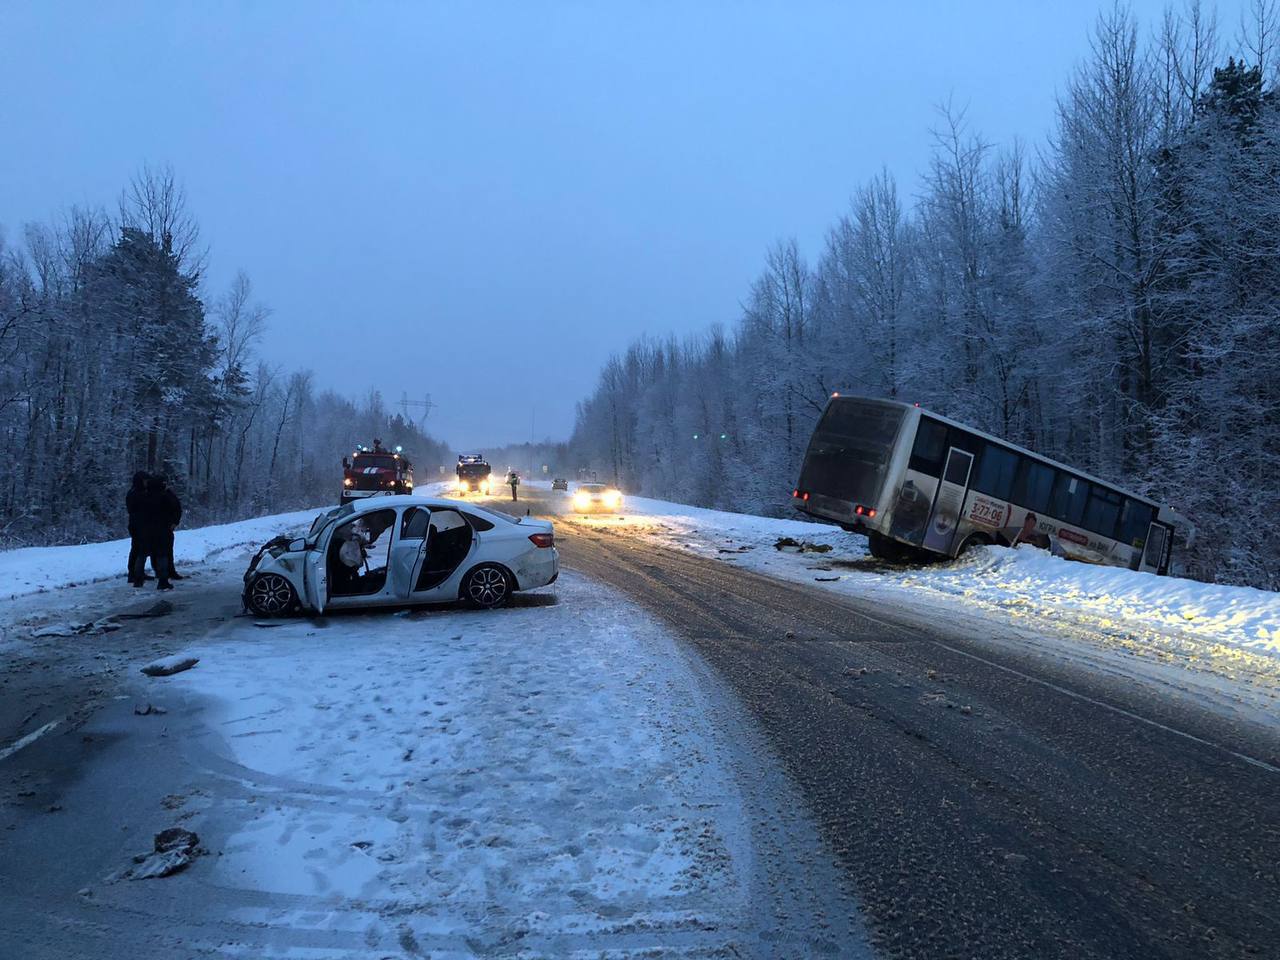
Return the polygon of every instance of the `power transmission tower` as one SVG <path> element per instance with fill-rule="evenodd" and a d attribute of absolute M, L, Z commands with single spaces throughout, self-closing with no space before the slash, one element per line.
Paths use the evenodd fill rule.
<path fill-rule="evenodd" d="M 423 400 L 410 400 L 407 391 L 402 393 L 401 406 L 405 419 L 413 422 L 417 425 L 418 429 L 422 429 L 429 414 L 435 405 L 430 394 L 425 394 Z M 410 410 L 421 410 L 420 414 L 415 417 Z"/>

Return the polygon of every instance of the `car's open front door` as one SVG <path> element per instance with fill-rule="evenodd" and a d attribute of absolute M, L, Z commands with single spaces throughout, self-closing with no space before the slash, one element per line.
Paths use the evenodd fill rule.
<path fill-rule="evenodd" d="M 318 613 L 323 612 L 328 596 L 327 566 L 326 559 L 333 528 L 332 524 L 321 533 L 316 542 L 305 555 L 304 566 L 304 579 L 307 604 Z"/>

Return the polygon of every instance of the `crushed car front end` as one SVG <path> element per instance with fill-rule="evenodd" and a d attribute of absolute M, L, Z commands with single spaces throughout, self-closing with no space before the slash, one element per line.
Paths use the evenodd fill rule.
<path fill-rule="evenodd" d="M 279 615 L 306 608 L 305 569 L 306 541 L 281 534 L 266 543 L 254 554 L 244 575 L 242 602 L 245 609 L 259 616 Z"/>

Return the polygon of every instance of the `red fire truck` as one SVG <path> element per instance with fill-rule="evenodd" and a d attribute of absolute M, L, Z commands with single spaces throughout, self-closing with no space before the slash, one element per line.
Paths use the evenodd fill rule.
<path fill-rule="evenodd" d="M 375 439 L 372 447 L 358 446 L 349 458 L 343 458 L 343 481 L 340 502 L 344 504 L 355 499 L 378 495 L 411 494 L 414 488 L 412 464 L 404 455 L 401 447 L 397 446 L 391 450 L 385 449 L 379 439 Z"/>

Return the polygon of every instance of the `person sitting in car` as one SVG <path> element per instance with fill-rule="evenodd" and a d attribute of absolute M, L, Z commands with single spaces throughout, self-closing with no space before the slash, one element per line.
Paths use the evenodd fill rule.
<path fill-rule="evenodd" d="M 364 519 L 358 519 L 338 530 L 334 538 L 339 540 L 336 549 L 336 563 L 332 563 L 332 572 L 335 582 L 335 591 L 341 593 L 357 592 L 357 585 L 367 558 L 367 550 L 370 540 Z"/>

